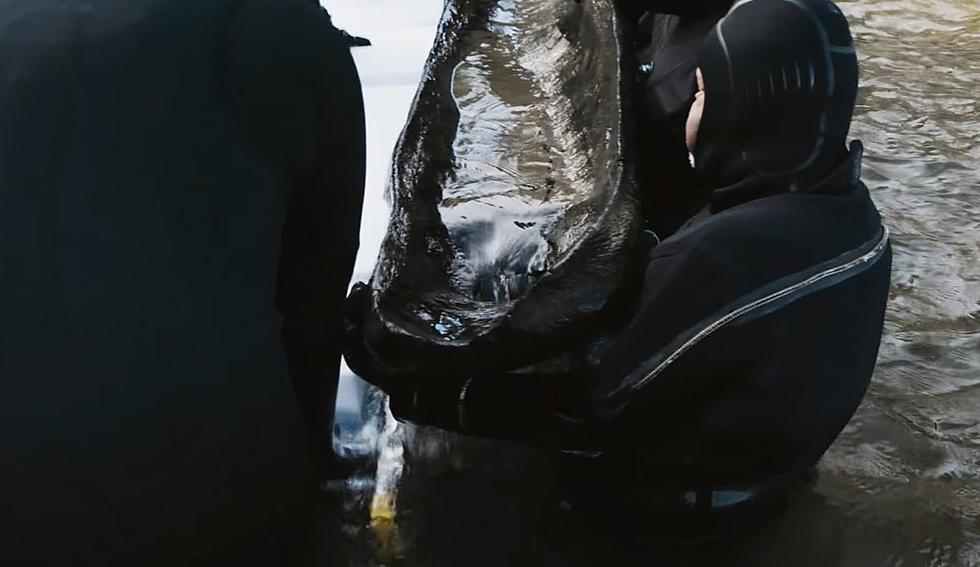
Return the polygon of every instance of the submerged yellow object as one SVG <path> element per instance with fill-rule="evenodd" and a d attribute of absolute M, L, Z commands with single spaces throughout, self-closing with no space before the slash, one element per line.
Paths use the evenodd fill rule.
<path fill-rule="evenodd" d="M 407 546 L 399 530 L 396 520 L 396 513 L 395 500 L 393 496 L 380 494 L 375 496 L 371 506 L 370 515 L 370 526 L 376 540 L 378 559 L 384 562 L 389 562 L 404 556 Z"/>
<path fill-rule="evenodd" d="M 370 513 L 372 523 L 378 520 L 386 519 L 389 520 L 394 520 L 396 515 L 395 500 L 394 496 L 389 494 L 376 494 L 372 502 Z"/>

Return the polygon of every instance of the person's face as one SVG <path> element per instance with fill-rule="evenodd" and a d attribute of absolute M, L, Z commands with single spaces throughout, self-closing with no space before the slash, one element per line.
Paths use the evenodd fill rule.
<path fill-rule="evenodd" d="M 690 109 L 686 124 L 685 133 L 686 144 L 689 151 L 693 153 L 697 139 L 698 132 L 703 112 L 705 95 L 703 77 L 699 67 L 696 71 L 698 90 L 695 96 L 695 100 Z"/>

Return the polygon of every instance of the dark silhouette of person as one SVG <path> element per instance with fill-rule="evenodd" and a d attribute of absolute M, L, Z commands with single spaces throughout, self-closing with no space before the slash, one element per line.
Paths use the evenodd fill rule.
<path fill-rule="evenodd" d="M 365 163 L 364 119 L 359 81 L 345 39 L 322 8 L 306 0 L 10 0 L 0 5 L 0 432 L 1 562 L 7 565 L 152 565 L 291 564 L 302 555 L 317 477 L 332 474 L 329 431 L 337 379 L 339 316 L 357 249 Z"/>

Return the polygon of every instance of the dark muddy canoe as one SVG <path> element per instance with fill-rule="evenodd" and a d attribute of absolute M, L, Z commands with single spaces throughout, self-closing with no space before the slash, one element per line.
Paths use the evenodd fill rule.
<path fill-rule="evenodd" d="M 630 84 L 623 27 L 610 0 L 450 0 L 447 7 L 408 121 L 395 150 L 389 189 L 392 213 L 365 308 L 364 338 L 375 366 L 367 374 L 430 376 L 448 373 L 513 369 L 556 352 L 589 333 L 600 322 L 628 270 L 626 258 L 639 224 L 632 171 L 629 94 Z"/>

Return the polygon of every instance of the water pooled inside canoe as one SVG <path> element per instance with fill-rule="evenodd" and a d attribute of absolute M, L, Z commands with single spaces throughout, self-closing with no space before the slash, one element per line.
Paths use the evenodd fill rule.
<path fill-rule="evenodd" d="M 478 300 L 497 303 L 511 301 L 523 295 L 538 275 L 545 271 L 551 256 L 562 253 L 552 238 L 554 227 L 563 220 L 570 203 L 589 199 L 589 187 L 571 170 L 576 158 L 568 157 L 574 150 L 554 106 L 554 89 L 550 77 L 527 64 L 524 48 L 537 27 L 534 22 L 545 2 L 502 2 L 492 14 L 488 31 L 473 32 L 467 42 L 474 46 L 453 72 L 452 90 L 461 115 L 454 146 L 456 161 L 455 176 L 444 187 L 440 213 L 456 248 L 455 271 L 458 286 Z"/>

